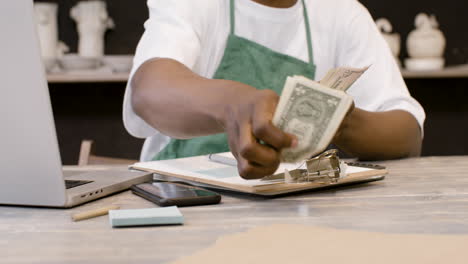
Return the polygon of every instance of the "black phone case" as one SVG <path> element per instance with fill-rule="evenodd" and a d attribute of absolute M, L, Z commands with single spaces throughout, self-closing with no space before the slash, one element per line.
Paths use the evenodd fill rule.
<path fill-rule="evenodd" d="M 172 198 L 160 197 L 159 195 L 150 192 L 139 187 L 141 185 L 147 184 L 150 185 L 153 183 L 144 183 L 140 184 L 134 185 L 130 188 L 133 193 L 154 203 L 158 205 L 163 207 L 168 206 L 180 206 L 178 207 L 189 206 L 201 205 L 216 204 L 221 201 L 221 196 L 216 193 L 211 191 L 214 195 L 210 196 L 188 197 Z M 165 184 L 175 184 L 180 186 L 189 188 L 194 189 L 205 190 L 198 187 L 193 186 L 189 186 L 184 184 L 165 182 Z"/>

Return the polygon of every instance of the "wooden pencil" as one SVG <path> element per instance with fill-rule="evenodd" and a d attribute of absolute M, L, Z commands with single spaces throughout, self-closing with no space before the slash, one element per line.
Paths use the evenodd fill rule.
<path fill-rule="evenodd" d="M 120 206 L 114 205 L 110 205 L 112 206 L 109 206 L 92 210 L 84 212 L 73 214 L 72 217 L 73 221 L 79 221 L 92 218 L 99 216 L 106 215 L 111 210 L 116 210 L 120 209 Z"/>

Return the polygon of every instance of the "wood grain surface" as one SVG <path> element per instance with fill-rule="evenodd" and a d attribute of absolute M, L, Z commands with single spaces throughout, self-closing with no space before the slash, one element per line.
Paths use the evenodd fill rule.
<path fill-rule="evenodd" d="M 253 227 L 275 224 L 302 224 L 321 227 L 391 233 L 437 234 L 468 234 L 468 156 L 454 156 L 450 157 L 430 157 L 382 162 L 378 163 L 387 166 L 390 173 L 384 181 L 318 192 L 309 192 L 270 199 L 221 191 L 223 196 L 222 203 L 218 205 L 180 208 L 186 220 L 183 226 L 167 226 L 113 229 L 109 224 L 107 215 L 74 223 L 71 218 L 72 214 L 111 205 L 118 205 L 123 209 L 156 207 L 152 203 L 132 194 L 128 191 L 80 206 L 69 210 L 57 209 L 0 206 L 0 263 L 167 263 L 212 245 L 221 236 L 243 231 Z"/>

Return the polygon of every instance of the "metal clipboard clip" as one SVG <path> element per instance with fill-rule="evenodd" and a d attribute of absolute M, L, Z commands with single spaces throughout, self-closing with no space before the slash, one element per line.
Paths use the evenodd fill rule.
<path fill-rule="evenodd" d="M 338 180 L 346 175 L 346 169 L 347 165 L 343 162 L 340 162 L 338 155 L 337 156 L 338 150 L 333 149 L 326 151 L 319 155 L 305 161 L 306 169 L 285 170 L 285 174 L 279 174 L 265 177 L 260 180 L 265 181 L 275 181 L 282 180 L 286 183 L 295 183 L 314 182 L 326 184 L 334 183 L 338 182 Z"/>

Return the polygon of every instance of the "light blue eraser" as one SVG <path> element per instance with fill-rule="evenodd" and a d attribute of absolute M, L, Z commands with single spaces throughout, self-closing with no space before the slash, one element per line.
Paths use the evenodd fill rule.
<path fill-rule="evenodd" d="M 176 205 L 169 207 L 154 208 L 140 209 L 112 210 L 109 211 L 109 217 L 110 223 L 113 227 L 130 226 L 155 225 L 178 224 L 183 224 L 184 220 L 183 216 Z"/>

